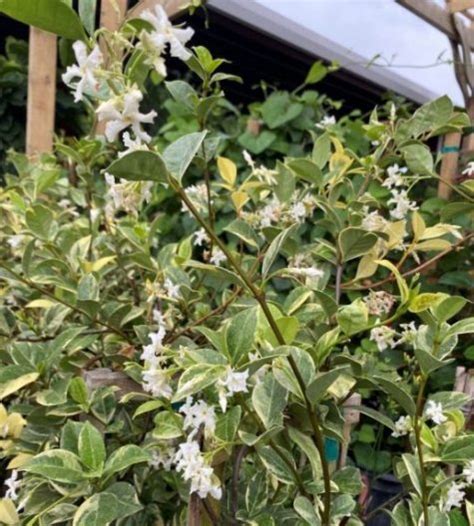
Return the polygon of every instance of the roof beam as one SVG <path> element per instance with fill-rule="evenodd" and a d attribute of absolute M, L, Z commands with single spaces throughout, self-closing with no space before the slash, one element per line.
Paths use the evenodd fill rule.
<path fill-rule="evenodd" d="M 428 0 L 396 0 L 396 2 L 424 20 L 448 36 L 452 40 L 459 42 L 459 36 L 453 24 L 451 15 L 448 11 Z M 469 31 L 468 42 L 470 49 L 474 50 L 474 35 Z"/>
<path fill-rule="evenodd" d="M 454 13 L 468 10 L 469 9 L 474 8 L 474 0 L 450 0 L 448 3 L 449 9 L 451 13 Z"/>

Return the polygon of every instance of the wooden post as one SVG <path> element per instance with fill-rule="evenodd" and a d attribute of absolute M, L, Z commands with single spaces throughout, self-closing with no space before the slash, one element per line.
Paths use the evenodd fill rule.
<path fill-rule="evenodd" d="M 461 134 L 456 132 L 446 134 L 442 148 L 443 156 L 441 166 L 441 171 L 440 175 L 441 179 L 453 185 L 453 183 L 458 170 L 459 152 L 461 141 Z M 446 184 L 439 180 L 438 191 L 438 197 L 445 199 L 449 199 L 451 192 L 451 188 Z"/>
<path fill-rule="evenodd" d="M 100 19 L 100 25 L 105 28 L 111 31 L 116 31 L 120 26 L 126 14 L 127 10 L 128 0 L 102 0 L 101 4 Z"/>
<path fill-rule="evenodd" d="M 143 11 L 148 9 L 152 10 L 156 4 L 162 4 L 168 16 L 168 17 L 172 18 L 189 6 L 190 3 L 189 0 L 170 0 L 166 1 L 162 0 L 142 0 L 137 4 L 129 11 L 128 16 L 130 18 L 137 18 Z"/>
<path fill-rule="evenodd" d="M 343 407 L 344 405 L 343 411 L 345 422 L 343 429 L 344 442 L 342 444 L 339 458 L 338 467 L 341 468 L 345 466 L 347 460 L 347 456 L 351 435 L 352 426 L 360 421 L 360 412 L 356 409 L 346 406 L 356 406 L 361 404 L 361 395 L 357 393 L 354 393 L 344 402 Z"/>
<path fill-rule="evenodd" d="M 57 36 L 34 27 L 30 27 L 29 49 L 28 89 L 27 112 L 26 151 L 27 155 L 37 155 L 52 151 L 53 145 L 55 114 L 56 84 L 57 44 Z"/>

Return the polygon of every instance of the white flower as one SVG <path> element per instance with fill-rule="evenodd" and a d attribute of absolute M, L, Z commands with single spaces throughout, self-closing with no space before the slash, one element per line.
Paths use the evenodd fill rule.
<path fill-rule="evenodd" d="M 21 480 L 18 480 L 18 470 L 13 470 L 9 478 L 4 481 L 4 485 L 8 488 L 5 493 L 4 498 L 10 499 L 14 501 L 18 499 L 18 494 L 17 492 L 21 485 Z"/>
<path fill-rule="evenodd" d="M 295 275 L 312 279 L 316 279 L 324 276 L 324 271 L 318 268 L 313 266 L 313 267 L 302 268 L 294 267 L 288 267 L 288 272 Z"/>
<path fill-rule="evenodd" d="M 390 211 L 390 215 L 395 219 L 404 219 L 409 211 L 414 211 L 418 209 L 417 205 L 414 201 L 410 201 L 406 190 L 401 190 L 399 191 L 394 189 L 390 192 L 392 193 L 392 197 L 387 203 L 388 205 L 395 204 L 395 208 Z"/>
<path fill-rule="evenodd" d="M 403 329 L 398 344 L 404 343 L 412 344 L 415 342 L 418 332 L 418 330 L 414 321 L 407 324 L 400 324 L 400 328 Z"/>
<path fill-rule="evenodd" d="M 132 139 L 129 132 L 125 132 L 122 136 L 122 140 L 124 145 L 127 149 L 118 153 L 118 157 L 121 158 L 126 155 L 135 151 L 144 151 L 148 150 L 148 146 L 141 142 L 140 138 Z"/>
<path fill-rule="evenodd" d="M 116 140 L 120 132 L 131 126 L 136 138 L 148 143 L 152 138 L 142 129 L 142 124 L 149 123 L 153 123 L 154 119 L 158 114 L 153 110 L 146 114 L 140 113 L 139 108 L 139 104 L 143 98 L 141 91 L 136 88 L 132 88 L 123 95 L 115 97 L 104 102 L 98 107 L 96 111 L 99 121 L 106 121 L 105 135 L 108 141 L 112 142 Z"/>
<path fill-rule="evenodd" d="M 247 382 L 249 374 L 248 370 L 241 372 L 236 372 L 230 368 L 225 378 L 220 380 L 219 379 L 219 384 L 225 387 L 230 394 L 233 394 L 239 392 L 247 392 Z"/>
<path fill-rule="evenodd" d="M 404 184 L 404 180 L 402 174 L 407 173 L 407 167 L 401 168 L 397 165 L 399 164 L 395 164 L 387 168 L 387 172 L 388 176 L 381 185 L 388 188 L 396 186 L 401 186 Z"/>
<path fill-rule="evenodd" d="M 412 427 L 412 422 L 410 416 L 401 416 L 395 423 L 395 431 L 392 432 L 391 436 L 398 438 L 407 435 L 411 431 Z"/>
<path fill-rule="evenodd" d="M 461 490 L 466 486 L 464 484 L 460 483 L 453 482 L 450 487 L 447 493 L 446 501 L 444 505 L 444 511 L 448 512 L 454 507 L 460 507 L 462 504 L 465 496 L 465 492 Z"/>
<path fill-rule="evenodd" d="M 14 250 L 19 248 L 22 244 L 24 239 L 24 235 L 13 235 L 8 238 L 7 242 L 10 246 Z"/>
<path fill-rule="evenodd" d="M 222 250 L 218 248 L 214 248 L 210 260 L 210 262 L 219 267 L 221 263 L 222 263 L 227 260 L 226 256 Z"/>
<path fill-rule="evenodd" d="M 223 412 L 225 413 L 227 408 L 227 399 L 235 393 L 248 391 L 247 382 L 249 374 L 248 370 L 241 372 L 235 372 L 233 369 L 229 368 L 226 376 L 224 379 L 220 379 L 218 383 L 218 387 L 219 403 Z"/>
<path fill-rule="evenodd" d="M 268 227 L 273 223 L 277 223 L 281 217 L 282 211 L 282 204 L 276 199 L 274 199 L 262 209 L 260 213 L 260 224 L 261 228 Z"/>
<path fill-rule="evenodd" d="M 216 423 L 215 410 L 213 406 L 210 406 L 202 400 L 198 401 L 194 403 L 192 397 L 188 397 L 185 404 L 178 410 L 185 415 L 184 421 L 183 425 L 185 429 L 191 429 L 192 431 L 189 437 L 192 438 L 198 431 L 203 424 L 206 434 L 214 434 Z"/>
<path fill-rule="evenodd" d="M 172 465 L 174 461 L 175 453 L 174 448 L 164 447 L 157 450 L 152 451 L 152 457 L 149 463 L 153 468 L 158 469 L 162 466 L 165 471 L 170 471 Z"/>
<path fill-rule="evenodd" d="M 195 232 L 194 233 L 194 245 L 197 246 L 202 246 L 204 242 L 205 243 L 209 243 L 209 238 L 204 228 L 201 228 L 201 229 Z"/>
<path fill-rule="evenodd" d="M 336 124 L 336 118 L 333 116 L 325 115 L 317 125 L 316 123 L 316 127 L 323 129 Z"/>
<path fill-rule="evenodd" d="M 102 54 L 98 45 L 95 46 L 89 55 L 87 53 L 87 47 L 85 43 L 81 41 L 76 41 L 73 45 L 73 49 L 77 60 L 77 64 L 67 67 L 66 72 L 62 75 L 62 79 L 65 84 L 71 87 L 75 88 L 74 98 L 75 102 L 83 100 L 83 94 L 88 91 L 92 93 L 97 92 L 98 84 L 95 74 L 102 64 L 103 60 Z M 80 79 L 74 82 L 73 79 Z"/>
<path fill-rule="evenodd" d="M 425 417 L 432 420 L 436 424 L 441 424 L 447 421 L 447 417 L 443 413 L 442 403 L 437 403 L 433 400 L 429 400 L 426 405 L 425 410 Z"/>
<path fill-rule="evenodd" d="M 396 340 L 395 342 L 396 331 L 386 326 L 383 326 L 372 329 L 370 333 L 370 340 L 374 341 L 377 345 L 379 351 L 383 351 L 389 347 L 393 349 L 397 344 Z"/>
<path fill-rule="evenodd" d="M 253 171 L 255 167 L 255 163 L 253 159 L 247 150 L 244 149 L 242 153 L 245 161 L 249 167 L 250 167 Z"/>
<path fill-rule="evenodd" d="M 152 365 L 142 373 L 142 386 L 145 391 L 150 392 L 153 396 L 158 397 L 171 398 L 172 394 L 171 385 L 170 387 L 166 373 L 156 365 Z"/>
<path fill-rule="evenodd" d="M 165 336 L 165 329 L 161 326 L 158 331 L 150 333 L 148 336 L 151 341 L 151 343 L 143 347 L 143 351 L 140 358 L 149 364 L 156 364 L 158 356 L 162 353 L 163 347 L 163 340 Z"/>
<path fill-rule="evenodd" d="M 186 194 L 188 198 L 192 201 L 193 205 L 201 212 L 207 211 L 208 207 L 207 190 L 206 185 L 203 183 L 196 185 L 191 185 L 185 189 Z M 189 213 L 189 210 L 184 202 L 182 206 L 182 211 Z"/>
<path fill-rule="evenodd" d="M 166 289 L 166 294 L 169 298 L 174 299 L 178 299 L 180 296 L 180 286 L 176 284 L 172 284 L 174 283 L 168 278 L 167 278 L 164 283 L 165 291 Z"/>
<path fill-rule="evenodd" d="M 462 473 L 466 480 L 469 485 L 474 484 L 474 460 L 470 460 L 466 466 L 464 468 Z"/>
<path fill-rule="evenodd" d="M 192 28 L 182 28 L 174 27 L 169 20 L 165 11 L 161 5 L 156 5 L 154 11 L 148 10 L 144 11 L 141 15 L 142 19 L 148 21 L 156 30 L 151 34 L 158 48 L 162 48 L 169 43 L 171 56 L 178 58 L 184 61 L 188 60 L 192 54 L 183 46 L 192 38 L 194 31 Z"/>
<path fill-rule="evenodd" d="M 220 499 L 222 495 L 220 484 L 211 467 L 206 462 L 200 450 L 198 441 L 189 441 L 184 443 L 180 444 L 174 460 L 176 464 L 176 471 L 181 472 L 184 480 L 192 482 L 190 489 L 191 493 L 197 492 L 201 498 L 206 498 L 209 494 L 216 499 Z"/>
<path fill-rule="evenodd" d="M 298 222 L 300 222 L 305 218 L 306 214 L 306 208 L 303 202 L 299 201 L 299 202 L 293 204 L 290 209 L 289 213 L 292 219 Z"/>
<path fill-rule="evenodd" d="M 161 55 L 165 52 L 166 43 L 162 35 L 155 31 L 151 32 L 144 30 L 139 35 L 140 41 L 135 48 L 143 50 L 145 57 L 144 63 L 151 66 L 156 70 L 156 72 L 163 77 L 167 77 L 167 71 L 165 58 Z"/>
<path fill-rule="evenodd" d="M 462 172 L 463 175 L 467 175 L 471 177 L 474 175 L 474 161 L 471 161 L 467 163 L 466 167 Z"/>
<path fill-rule="evenodd" d="M 152 181 L 136 182 L 128 182 L 122 179 L 120 183 L 117 183 L 114 177 L 105 171 L 105 180 L 108 187 L 107 195 L 113 199 L 107 203 L 105 211 L 108 216 L 112 216 L 116 210 L 122 209 L 134 215 L 136 215 L 139 208 L 144 201 L 149 201 L 151 197 L 151 189 L 153 185 Z"/>
<path fill-rule="evenodd" d="M 395 302 L 394 296 L 384 291 L 370 291 L 369 295 L 363 299 L 364 300 L 369 312 L 369 314 L 377 316 L 384 314 L 388 314 L 392 308 Z"/>
<path fill-rule="evenodd" d="M 365 206 L 362 211 L 364 215 L 361 224 L 362 228 L 369 231 L 380 231 L 384 230 L 388 223 L 387 220 L 376 211 L 369 212 L 369 207 Z"/>

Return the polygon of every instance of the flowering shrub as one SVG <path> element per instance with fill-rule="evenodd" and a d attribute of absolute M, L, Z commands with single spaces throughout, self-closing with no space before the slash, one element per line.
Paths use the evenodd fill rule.
<path fill-rule="evenodd" d="M 355 464 L 334 467 L 327 453 L 331 442 L 345 443 L 344 415 L 356 392 L 362 397 L 355 410 L 384 426 L 401 445 L 392 468 L 407 490 L 391 512 L 394 525 L 448 525 L 455 520 L 474 522 L 474 509 L 465 496 L 474 482 L 474 436 L 466 431 L 462 409 L 469 397 L 459 392 L 428 390 L 431 376 L 451 363 L 457 348 L 474 330 L 474 318 L 462 316 L 467 299 L 426 288 L 423 271 L 471 242 L 472 223 L 458 216 L 472 210 L 473 190 L 471 180 L 453 187 L 460 199 L 449 205 L 451 222 L 439 222 L 423 210 L 423 189 L 439 176 L 427 141 L 448 131 L 461 130 L 469 121 L 444 97 L 426 105 L 407 118 L 398 118 L 395 106 L 385 120 L 375 110 L 361 132 L 370 148 L 365 155 L 348 148 L 336 120 L 327 116 L 314 123 L 305 140 L 313 142 L 310 155 L 288 157 L 266 167 L 244 149 L 239 155 L 241 168 L 222 154 L 223 136 L 208 125 L 223 96 L 221 83 L 237 80 L 220 69 L 226 64 L 202 47 L 186 48 L 193 30 L 171 25 L 160 6 L 112 33 L 102 30 L 73 44 L 77 62 L 63 75 L 77 102 L 82 101 L 95 113 L 105 135 L 57 143 L 55 154 L 32 162 L 18 154 L 12 156 L 18 175 L 7 175 L 0 202 L 2 229 L 0 276 L 2 283 L 0 373 L 0 447 L 8 475 L 5 494 L 0 504 L 0 521 L 6 524 L 247 524 L 251 525 L 308 524 L 313 525 L 364 524 L 357 497 L 361 491 L 361 475 Z M 165 77 L 167 54 L 183 60 L 198 79 L 196 88 L 180 79 L 165 83 L 171 98 L 194 114 L 200 128 L 177 139 L 163 150 L 149 132 L 160 108 L 142 109 L 144 82 L 149 74 Z M 279 102 L 274 118 L 291 111 L 291 104 Z"/>

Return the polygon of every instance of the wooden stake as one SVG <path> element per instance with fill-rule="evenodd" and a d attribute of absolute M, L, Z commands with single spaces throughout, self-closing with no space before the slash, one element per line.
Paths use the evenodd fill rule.
<path fill-rule="evenodd" d="M 169 18 L 171 18 L 188 7 L 190 2 L 187 0 L 142 0 L 131 9 L 128 14 L 128 18 L 137 18 L 143 11 L 148 9 L 152 10 L 155 5 L 162 4 Z"/>
<path fill-rule="evenodd" d="M 443 154 L 440 177 L 445 181 L 453 185 L 453 183 L 458 170 L 459 152 L 461 141 L 461 133 L 454 132 L 446 135 L 444 140 L 443 149 Z M 451 194 L 451 188 L 440 180 L 438 187 L 438 197 L 448 200 Z"/>
<path fill-rule="evenodd" d="M 474 8 L 474 0 L 450 0 L 448 6 L 449 4 L 449 9 L 451 13 L 454 13 L 467 10 L 473 8 Z"/>
<path fill-rule="evenodd" d="M 26 151 L 27 155 L 36 155 L 51 152 L 53 147 L 55 112 L 56 86 L 57 46 L 57 37 L 52 34 L 30 26 L 29 43 L 28 91 L 27 110 Z"/>
<path fill-rule="evenodd" d="M 111 31 L 116 31 L 120 26 L 127 12 L 128 0 L 102 0 L 101 4 L 100 19 L 100 26 L 105 28 Z"/>
<path fill-rule="evenodd" d="M 338 467 L 341 468 L 345 466 L 347 460 L 347 456 L 351 435 L 352 426 L 360 421 L 360 412 L 356 409 L 348 407 L 346 406 L 357 406 L 361 404 L 361 395 L 357 393 L 353 393 L 344 403 L 344 407 L 343 411 L 345 422 L 343 429 L 344 442 L 342 444 L 338 463 Z"/>

